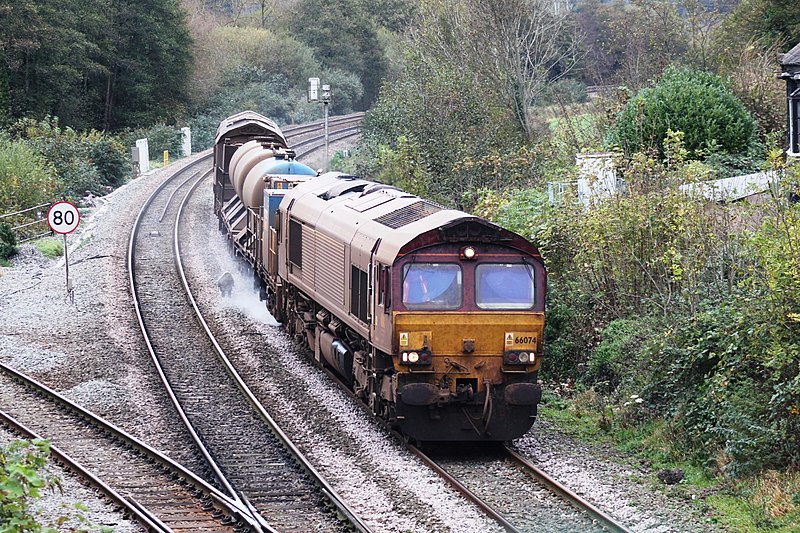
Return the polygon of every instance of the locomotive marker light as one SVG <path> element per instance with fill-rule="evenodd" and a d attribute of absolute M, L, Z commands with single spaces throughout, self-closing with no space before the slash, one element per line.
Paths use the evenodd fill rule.
<path fill-rule="evenodd" d="M 49 209 L 47 216 L 47 223 L 51 230 L 64 236 L 64 249 L 67 297 L 70 299 L 70 303 L 74 303 L 74 290 L 69 275 L 68 249 L 67 242 L 67 235 L 75 231 L 80 223 L 80 214 L 76 206 L 70 202 L 62 201 L 54 203 Z"/>

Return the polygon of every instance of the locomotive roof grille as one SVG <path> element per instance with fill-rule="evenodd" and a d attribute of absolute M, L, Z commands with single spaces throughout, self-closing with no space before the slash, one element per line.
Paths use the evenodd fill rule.
<path fill-rule="evenodd" d="M 443 208 L 431 202 L 421 200 L 407 206 L 385 214 L 373 220 L 393 229 L 397 229 L 413 222 L 415 222 L 442 210 Z"/>

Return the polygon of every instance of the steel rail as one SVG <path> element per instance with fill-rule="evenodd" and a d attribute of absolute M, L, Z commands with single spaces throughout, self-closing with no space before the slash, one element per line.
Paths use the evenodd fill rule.
<path fill-rule="evenodd" d="M 446 471 L 417 447 L 408 442 L 408 438 L 392 428 L 388 422 L 376 416 L 369 408 L 339 377 L 324 365 L 321 370 L 346 394 L 356 401 L 356 405 L 401 443 L 427 466 L 436 472 L 444 481 L 483 511 L 489 518 L 494 520 L 510 533 L 519 533 L 519 531 L 498 512 Z"/>
<path fill-rule="evenodd" d="M 136 316 L 142 332 L 143 338 L 160 379 L 164 385 L 165 390 L 184 425 L 220 484 L 224 487 L 232 509 L 236 510 L 235 515 L 244 520 L 256 531 L 263 531 L 263 519 L 253 516 L 252 512 L 240 497 L 225 476 L 198 435 L 171 387 L 151 341 L 149 332 L 145 324 L 136 286 L 136 274 L 134 265 L 136 240 L 145 214 L 155 200 L 168 185 L 189 168 L 202 163 L 206 163 L 213 157 L 209 154 L 198 159 L 188 167 L 179 171 L 159 185 L 143 205 L 135 221 L 130 236 L 127 257 L 131 295 Z M 195 173 L 182 183 L 181 187 L 196 177 Z M 202 179 L 211 173 L 212 169 L 208 169 Z"/>
<path fill-rule="evenodd" d="M 291 135 L 296 136 L 324 128 L 324 118 L 304 124 L 288 126 L 284 128 L 281 128 L 285 136 Z M 329 117 L 329 126 L 354 121 L 362 121 L 366 113 L 362 112 L 357 112 L 352 114 Z"/>
<path fill-rule="evenodd" d="M 358 125 L 336 130 L 329 133 L 329 142 L 334 142 L 343 138 L 351 137 L 361 132 L 361 125 Z M 315 135 L 315 136 L 298 142 L 291 147 L 294 149 L 308 145 L 313 145 L 316 149 L 316 143 L 321 143 L 324 147 L 324 135 Z"/>
<path fill-rule="evenodd" d="M 175 254 L 176 267 L 185 291 L 197 318 L 222 363 L 238 388 L 245 396 L 274 434 L 321 489 L 323 493 L 340 514 L 344 516 L 357 530 L 363 533 L 370 533 L 371 531 L 348 505 L 344 500 L 297 447 L 269 414 L 244 381 L 218 342 L 205 319 L 199 307 L 188 282 L 183 264 L 179 234 L 180 222 L 185 208 L 190 198 L 205 177 L 198 180 L 186 194 L 179 207 L 173 238 L 173 247 Z"/>
<path fill-rule="evenodd" d="M 217 506 L 233 516 L 239 516 L 241 511 L 236 507 L 231 505 L 232 499 L 183 466 L 117 426 L 65 397 L 56 391 L 24 374 L 0 362 L 0 370 L 35 391 L 41 394 L 56 404 L 60 405 L 74 412 L 87 421 L 118 439 L 175 474 L 198 490 L 207 495 L 216 502 Z"/>
<path fill-rule="evenodd" d="M 519 530 L 497 511 L 463 484 L 445 470 L 418 448 L 410 443 L 405 443 L 406 447 L 420 459 L 424 463 L 433 470 L 449 484 L 453 488 L 486 513 L 489 517 L 497 522 L 510 533 L 519 533 Z"/>
<path fill-rule="evenodd" d="M 485 502 L 468 488 L 445 470 L 418 448 L 409 442 L 407 438 L 395 430 L 384 420 L 376 417 L 369 409 L 338 376 L 327 368 L 323 367 L 323 372 L 347 394 L 356 401 L 357 405 L 390 433 L 410 451 L 445 480 L 453 488 L 486 513 L 488 517 L 496 521 L 509 532 L 518 532 L 519 530 L 497 511 Z M 574 493 L 554 480 L 505 444 L 503 447 L 514 460 L 523 465 L 524 469 L 547 490 L 563 499 L 578 509 L 584 511 L 610 531 L 621 533 L 631 533 L 630 529 L 621 524 L 589 502 Z"/>
<path fill-rule="evenodd" d="M 86 481 L 116 505 L 124 509 L 129 514 L 144 528 L 151 532 L 170 533 L 171 529 L 145 508 L 124 497 L 103 481 L 95 476 L 85 467 L 78 462 L 74 460 L 57 446 L 50 444 L 50 453 L 59 462 L 71 471 Z M 0 410 L 0 422 L 9 427 L 16 433 L 30 440 L 39 439 L 44 440 L 44 438 L 4 411 Z"/>
<path fill-rule="evenodd" d="M 526 458 L 505 444 L 503 448 L 513 460 L 522 466 L 538 482 L 545 486 L 548 490 L 574 505 L 581 510 L 586 511 L 589 515 L 611 531 L 622 533 L 631 533 L 631 530 L 598 508 L 593 504 L 572 491 L 567 487 L 554 479 L 537 467 Z"/>

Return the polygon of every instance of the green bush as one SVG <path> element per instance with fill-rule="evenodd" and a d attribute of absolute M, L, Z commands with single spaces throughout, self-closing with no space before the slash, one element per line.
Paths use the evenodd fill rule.
<path fill-rule="evenodd" d="M 14 256 L 17 252 L 17 240 L 15 235 L 10 226 L 6 224 L 0 224 L 0 259 L 7 260 Z"/>
<path fill-rule="evenodd" d="M 756 123 L 743 104 L 734 94 L 721 77 L 710 73 L 672 67 L 667 69 L 655 87 L 642 89 L 635 97 L 630 100 L 618 117 L 609 135 L 609 142 L 620 146 L 628 154 L 649 149 L 660 150 L 668 130 L 685 132 L 686 149 L 696 157 L 711 150 L 735 154 L 745 153 L 757 142 Z"/>
<path fill-rule="evenodd" d="M 57 117 L 52 117 L 38 122 L 32 119 L 21 119 L 11 127 L 11 131 L 17 138 L 26 140 L 35 150 L 39 152 L 56 172 L 61 188 L 55 195 L 75 199 L 82 198 L 87 192 L 97 195 L 103 195 L 126 181 L 130 160 L 123 143 L 117 138 L 102 132 L 92 131 L 85 133 L 80 133 L 70 128 L 61 128 Z"/>
<path fill-rule="evenodd" d="M 641 345 L 654 333 L 652 321 L 645 320 L 616 319 L 610 322 L 600 333 L 600 341 L 588 360 L 586 372 L 582 379 L 600 393 L 609 394 L 615 392 L 624 383 L 630 388 L 632 383 L 639 381 L 636 376 L 641 370 L 639 363 Z"/>
<path fill-rule="evenodd" d="M 671 418 L 684 436 L 683 446 L 700 462 L 719 469 L 727 475 L 737 476 L 768 469 L 800 464 L 800 358 L 799 327 L 753 303 L 752 294 L 744 294 L 722 305 L 713 306 L 694 317 L 680 320 L 647 350 L 653 365 L 652 382 L 646 396 L 649 403 Z"/>
<path fill-rule="evenodd" d="M 38 439 L 31 442 L 25 441 L 14 441 L 6 446 L 0 446 L 0 531 L 7 532 L 17 531 L 40 532 L 44 530 L 32 514 L 30 508 L 31 499 L 38 498 L 42 490 L 58 486 L 58 479 L 41 473 L 49 454 L 49 443 Z"/>
<path fill-rule="evenodd" d="M 0 135 L 0 213 L 10 213 L 45 203 L 51 201 L 59 189 L 59 185 L 53 165 L 48 161 L 30 144 L 21 140 L 12 140 L 4 135 Z"/>

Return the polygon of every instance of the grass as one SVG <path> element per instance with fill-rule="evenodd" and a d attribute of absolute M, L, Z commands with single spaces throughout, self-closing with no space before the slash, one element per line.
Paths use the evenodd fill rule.
<path fill-rule="evenodd" d="M 34 245 L 44 256 L 50 259 L 54 259 L 63 256 L 64 250 L 62 239 L 56 238 L 45 238 L 36 241 Z"/>
<path fill-rule="evenodd" d="M 718 474 L 714 466 L 705 467 L 692 462 L 690 453 L 681 447 L 682 437 L 667 420 L 644 416 L 636 410 L 643 408 L 634 401 L 625 406 L 612 406 L 600 395 L 592 391 L 584 391 L 567 400 L 552 393 L 545 393 L 540 408 L 541 416 L 560 430 L 578 440 L 591 443 L 612 445 L 617 449 L 649 464 L 655 472 L 663 468 L 684 470 L 684 481 L 676 485 L 666 486 L 653 477 L 651 481 L 657 487 L 666 488 L 669 492 L 694 501 L 704 515 L 711 516 L 713 521 L 737 532 L 754 533 L 768 532 L 785 533 L 800 531 L 800 473 L 771 471 L 747 478 L 731 479 Z"/>

